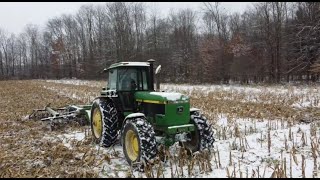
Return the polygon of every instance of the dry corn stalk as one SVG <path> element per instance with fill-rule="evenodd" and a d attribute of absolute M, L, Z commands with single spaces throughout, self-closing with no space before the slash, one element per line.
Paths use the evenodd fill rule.
<path fill-rule="evenodd" d="M 268 152 L 270 156 L 271 146 L 271 139 L 270 132 L 270 128 L 268 128 Z"/>
<path fill-rule="evenodd" d="M 302 178 L 305 178 L 305 159 L 304 155 L 300 155 L 302 156 L 302 168 L 301 166 L 302 170 Z"/>

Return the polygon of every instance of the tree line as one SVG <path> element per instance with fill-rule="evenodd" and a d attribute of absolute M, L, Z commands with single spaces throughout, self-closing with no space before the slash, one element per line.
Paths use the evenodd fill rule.
<path fill-rule="evenodd" d="M 319 81 L 320 63 L 320 2 L 258 2 L 249 7 L 242 13 L 228 13 L 224 10 L 219 2 L 202 3 L 200 11 L 189 9 L 184 9 L 172 11 L 165 17 L 159 15 L 159 11 L 149 9 L 145 3 L 133 2 L 115 2 L 102 5 L 84 4 L 74 15 L 66 14 L 48 20 L 43 31 L 35 24 L 28 24 L 22 33 L 16 35 L 6 32 L 0 28 L 0 79 L 65 78 L 73 78 L 90 79 L 105 78 L 105 74 L 101 73 L 104 68 L 116 62 L 125 61 L 145 61 L 149 59 L 155 59 L 157 64 L 162 64 L 162 82 L 183 83 L 227 83 L 231 81 L 244 83 L 255 82 L 264 82 L 277 83 L 301 80 L 310 81 Z"/>

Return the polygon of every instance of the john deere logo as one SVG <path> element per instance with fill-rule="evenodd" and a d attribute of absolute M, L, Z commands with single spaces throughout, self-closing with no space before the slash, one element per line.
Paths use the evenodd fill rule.
<path fill-rule="evenodd" d="M 183 111 L 183 106 L 179 106 L 178 108 L 177 106 L 177 113 L 182 113 Z"/>

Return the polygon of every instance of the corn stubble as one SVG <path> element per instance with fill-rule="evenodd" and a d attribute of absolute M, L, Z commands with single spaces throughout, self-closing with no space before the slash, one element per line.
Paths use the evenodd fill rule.
<path fill-rule="evenodd" d="M 313 177 L 317 177 L 318 173 L 319 139 L 317 132 L 319 125 L 312 121 L 310 134 L 293 131 L 291 127 L 300 121 L 306 121 L 319 118 L 320 114 L 316 107 L 319 103 L 319 97 L 313 98 L 311 107 L 298 109 L 291 106 L 295 103 L 302 105 L 302 100 L 311 99 L 313 93 L 296 94 L 292 87 L 288 87 L 289 91 L 284 94 L 276 94 L 265 91 L 254 94 L 249 94 L 245 91 L 237 90 L 230 91 L 222 89 L 207 93 L 203 93 L 195 88 L 192 92 L 177 90 L 182 93 L 187 94 L 191 97 L 191 105 L 202 110 L 205 115 L 214 125 L 216 140 L 225 140 L 232 139 L 229 151 L 229 158 L 221 159 L 218 145 L 210 152 L 199 152 L 189 155 L 186 149 L 180 147 L 173 153 L 166 148 L 162 149 L 154 163 L 146 166 L 143 173 L 138 177 L 165 177 L 165 173 L 170 177 L 193 177 L 208 174 L 214 169 L 226 169 L 226 177 L 266 177 L 266 169 L 272 169 L 271 177 L 293 177 L 293 166 L 300 167 L 302 176 L 307 177 L 305 170 L 307 158 L 313 158 Z M 0 81 L 0 135 L 0 177 L 100 177 L 102 166 L 113 166 L 112 158 L 119 156 L 115 151 L 108 154 L 100 152 L 102 149 L 95 149 L 91 137 L 90 129 L 71 124 L 56 131 L 48 131 L 46 123 L 27 120 L 23 117 L 31 113 L 32 109 L 40 109 L 51 102 L 51 107 L 62 107 L 68 104 L 83 104 L 92 101 L 94 97 L 98 96 L 100 89 L 96 84 L 105 85 L 102 81 L 92 82 L 95 86 L 89 84 L 76 86 L 69 84 L 61 84 L 36 80 L 28 81 Z M 273 146 L 273 130 L 284 129 L 289 129 L 289 133 L 280 136 L 284 138 L 283 152 L 289 156 L 281 156 L 280 160 L 275 161 L 265 166 L 259 166 L 250 170 L 245 166 L 244 155 L 251 148 L 247 140 L 247 136 L 255 133 L 262 134 L 258 140 L 261 147 L 266 149 L 269 154 L 274 153 Z M 67 140 L 72 148 L 66 147 L 61 139 L 45 139 L 44 136 L 55 137 L 62 133 L 75 130 L 85 132 L 85 139 L 81 141 Z M 246 126 L 242 131 L 236 122 L 238 118 L 251 120 L 255 126 Z M 267 132 L 260 132 L 256 126 L 256 122 L 268 120 Z M 216 124 L 221 114 L 225 114 L 228 122 L 227 126 L 221 127 Z M 135 177 L 134 170 L 128 166 L 125 177 Z M 311 156 L 299 152 L 304 148 L 311 146 Z M 106 177 L 116 177 L 120 174 L 115 170 L 114 175 L 110 175 L 106 171 Z M 165 163 L 159 159 L 166 159 Z M 235 154 L 242 153 L 240 157 Z"/>
<path fill-rule="evenodd" d="M 89 145 L 90 139 L 86 139 L 80 143 L 70 142 L 73 148 L 72 150 L 66 147 L 60 141 L 45 140 L 43 136 L 50 136 L 54 137 L 65 130 L 56 131 L 52 132 L 48 131 L 47 124 L 43 122 L 27 120 L 26 115 L 30 114 L 33 109 L 41 109 L 51 102 L 51 106 L 60 107 L 70 104 L 82 103 L 81 101 L 59 96 L 55 93 L 47 90 L 34 81 L 0 81 L 0 106 L 1 110 L 0 117 L 0 132 L 1 136 L 0 141 L 0 177 L 97 177 L 97 173 L 93 169 L 93 161 L 87 158 L 81 159 L 75 157 L 80 153 L 86 153 L 89 149 Z M 69 126 L 73 129 L 78 129 L 81 127 L 75 126 Z"/>

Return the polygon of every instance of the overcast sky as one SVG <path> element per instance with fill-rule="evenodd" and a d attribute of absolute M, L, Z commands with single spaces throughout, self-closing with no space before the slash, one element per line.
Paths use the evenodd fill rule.
<path fill-rule="evenodd" d="M 60 16 L 64 13 L 69 14 L 75 14 L 81 5 L 88 4 L 105 4 L 105 2 L 0 2 L 0 27 L 8 32 L 17 34 L 23 31 L 26 24 L 30 23 L 39 25 L 43 28 L 47 20 L 56 16 Z M 146 5 L 151 9 L 156 9 L 162 15 L 166 15 L 171 9 L 190 8 L 200 11 L 201 2 L 147 2 Z M 243 12 L 246 8 L 252 4 L 251 2 L 222 2 L 222 6 L 230 13 L 235 12 Z"/>

